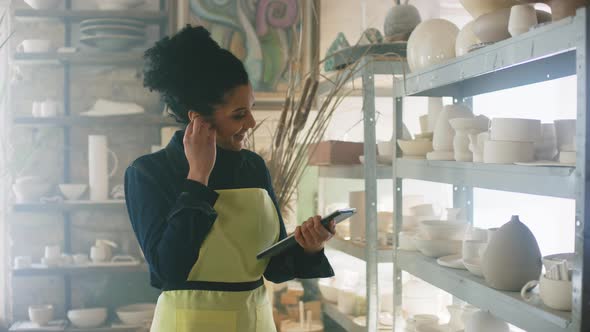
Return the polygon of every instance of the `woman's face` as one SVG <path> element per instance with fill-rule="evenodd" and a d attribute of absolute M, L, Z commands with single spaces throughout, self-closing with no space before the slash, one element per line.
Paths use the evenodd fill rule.
<path fill-rule="evenodd" d="M 254 104 L 254 96 L 252 87 L 248 84 L 239 86 L 233 89 L 225 98 L 225 104 L 217 107 L 214 112 L 212 121 L 216 129 L 216 141 L 218 146 L 227 150 L 240 151 L 243 147 L 244 141 L 247 131 L 257 125 L 251 111 Z M 192 118 L 197 113 L 190 112 L 189 117 Z"/>

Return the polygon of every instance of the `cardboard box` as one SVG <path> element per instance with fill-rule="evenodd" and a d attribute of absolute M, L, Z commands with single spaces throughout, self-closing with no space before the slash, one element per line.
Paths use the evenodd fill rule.
<path fill-rule="evenodd" d="M 323 141 L 314 146 L 310 147 L 310 152 L 309 165 L 321 166 L 330 165 L 349 165 L 360 164 L 359 157 L 364 154 L 364 143 L 337 141 Z"/>

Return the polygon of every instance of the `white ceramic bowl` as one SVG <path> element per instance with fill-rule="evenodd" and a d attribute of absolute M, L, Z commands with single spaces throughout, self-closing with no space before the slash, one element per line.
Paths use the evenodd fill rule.
<path fill-rule="evenodd" d="M 426 220 L 421 222 L 420 227 L 422 231 L 426 234 L 428 238 L 435 240 L 462 240 L 466 229 L 468 225 L 466 221 L 454 221 L 432 220 Z"/>
<path fill-rule="evenodd" d="M 463 117 L 449 119 L 449 123 L 454 130 L 471 130 L 475 132 L 480 132 L 487 131 L 489 127 L 490 123 L 489 119 L 483 115 L 479 115 L 475 117 L 469 117 L 461 118 Z"/>
<path fill-rule="evenodd" d="M 383 156 L 392 156 L 393 152 L 393 143 L 390 141 L 380 141 L 382 142 L 378 142 L 377 147 L 378 151 L 378 155 Z"/>
<path fill-rule="evenodd" d="M 29 318 L 32 322 L 44 327 L 46 325 L 53 319 L 54 310 L 53 305 L 32 305 L 28 307 L 28 312 Z"/>
<path fill-rule="evenodd" d="M 530 162 L 534 161 L 534 153 L 535 155 L 534 143 L 530 142 L 495 141 L 489 140 L 484 143 L 483 163 L 504 164 L 512 164 L 518 162 Z"/>
<path fill-rule="evenodd" d="M 408 251 L 417 251 L 417 249 L 414 240 L 415 235 L 416 237 L 416 232 L 408 231 L 403 231 L 399 233 L 398 242 L 398 249 Z"/>
<path fill-rule="evenodd" d="M 455 43 L 459 30 L 456 25 L 449 21 L 442 19 L 433 19 L 422 22 L 418 25 L 412 33 L 407 44 L 407 57 L 409 66 L 411 71 L 418 71 L 427 67 L 447 61 L 455 57 Z"/>
<path fill-rule="evenodd" d="M 456 40 L 455 47 L 455 52 L 457 57 L 467 54 L 469 51 L 469 49 L 474 45 L 482 43 L 473 31 L 473 27 L 474 21 L 471 21 L 462 28 L 459 33 Z"/>
<path fill-rule="evenodd" d="M 470 273 L 483 278 L 483 273 L 481 268 L 481 264 L 480 260 L 472 259 L 464 259 L 463 262 L 464 265 Z"/>
<path fill-rule="evenodd" d="M 62 1 L 63 0 L 24 0 L 28 5 L 34 9 L 39 10 L 44 10 L 53 9 L 57 8 Z"/>
<path fill-rule="evenodd" d="M 17 179 L 15 183 L 12 187 L 16 198 L 17 203 L 28 202 L 36 202 L 51 189 L 51 184 L 43 182 L 43 180 L 37 177 L 26 177 Z"/>
<path fill-rule="evenodd" d="M 433 151 L 433 145 L 431 140 L 398 140 L 397 142 L 399 146 L 402 151 L 404 157 L 416 158 L 420 157 L 421 158 L 425 158 L 428 153 Z"/>
<path fill-rule="evenodd" d="M 96 36 L 82 36 L 79 41 L 83 44 L 100 49 L 102 51 L 116 52 L 121 51 L 125 51 L 145 43 L 145 37 L 140 37 L 124 35 L 98 35 Z"/>
<path fill-rule="evenodd" d="M 67 317 L 70 321 L 75 327 L 84 328 L 95 328 L 100 326 L 104 324 L 107 318 L 107 308 L 89 308 L 87 309 L 83 309 L 69 310 L 67 313 Z"/>
<path fill-rule="evenodd" d="M 474 21 L 473 30 L 475 34 L 482 43 L 495 43 L 510 38 L 511 36 L 508 30 L 509 19 L 510 15 L 510 8 L 503 8 L 491 13 L 485 14 L 479 17 Z"/>
<path fill-rule="evenodd" d="M 517 4 L 517 0 L 460 0 L 463 7 L 475 18 L 485 14 L 490 13 L 502 8 L 509 8 Z"/>
<path fill-rule="evenodd" d="M 337 303 L 338 301 L 338 293 L 339 291 L 337 287 L 335 287 L 333 283 L 331 284 L 321 282 L 318 283 L 320 291 L 324 299 L 328 301 L 333 303 Z"/>
<path fill-rule="evenodd" d="M 414 242 L 416 247 L 420 252 L 426 256 L 436 258 L 461 253 L 462 241 L 458 240 L 434 240 L 426 239 L 418 235 L 419 236 L 414 237 Z"/>
<path fill-rule="evenodd" d="M 61 193 L 65 196 L 67 200 L 76 200 L 80 198 L 84 193 L 87 189 L 88 185 L 86 184 L 59 184 L 58 186 L 60 190 Z"/>
<path fill-rule="evenodd" d="M 541 137 L 541 121 L 532 119 L 501 118 L 495 118 L 491 120 L 490 140 L 501 141 L 528 142 L 537 142 Z"/>
<path fill-rule="evenodd" d="M 86 26 L 80 29 L 80 32 L 84 35 L 89 35 L 93 36 L 100 35 L 125 35 L 130 36 L 145 37 L 146 32 L 145 28 L 140 28 L 132 26 L 126 25 L 113 25 L 100 24 L 96 25 L 92 25 Z"/>
<path fill-rule="evenodd" d="M 124 324 L 136 326 L 142 326 L 153 319 L 154 314 L 156 305 L 152 303 L 138 303 L 117 308 L 116 313 L 119 318 Z"/>
<path fill-rule="evenodd" d="M 104 10 L 124 10 L 136 7 L 143 4 L 146 0 L 96 0 L 97 5 L 99 9 Z"/>

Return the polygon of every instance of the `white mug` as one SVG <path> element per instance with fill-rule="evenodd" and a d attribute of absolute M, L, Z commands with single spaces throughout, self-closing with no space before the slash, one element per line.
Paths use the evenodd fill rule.
<path fill-rule="evenodd" d="M 27 268 L 31 267 L 32 263 L 32 257 L 30 256 L 16 256 L 14 260 L 14 268 L 16 269 L 20 269 Z"/>
<path fill-rule="evenodd" d="M 45 246 L 45 256 L 43 257 L 50 259 L 56 259 L 61 258 L 61 251 L 60 246 L 56 245 Z"/>
<path fill-rule="evenodd" d="M 96 263 L 97 262 L 103 262 L 107 261 L 108 257 L 107 248 L 104 246 L 93 246 L 91 247 L 90 256 L 91 260 Z"/>
<path fill-rule="evenodd" d="M 533 297 L 527 294 L 538 285 L 541 299 L 545 305 L 553 309 L 564 311 L 571 311 L 572 307 L 572 281 L 555 280 L 547 279 L 543 273 L 539 281 L 535 280 L 530 281 L 521 289 L 521 297 L 528 302 L 532 301 Z"/>

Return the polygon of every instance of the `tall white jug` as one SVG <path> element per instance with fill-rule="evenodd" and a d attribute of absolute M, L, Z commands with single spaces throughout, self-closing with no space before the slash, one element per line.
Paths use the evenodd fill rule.
<path fill-rule="evenodd" d="M 88 140 L 89 181 L 90 193 L 90 200 L 96 201 L 107 200 L 109 199 L 109 178 L 114 175 L 118 167 L 118 159 L 114 153 L 108 149 L 107 137 L 103 135 L 89 135 Z M 113 168 L 109 173 L 108 160 L 109 153 L 113 158 Z"/>

